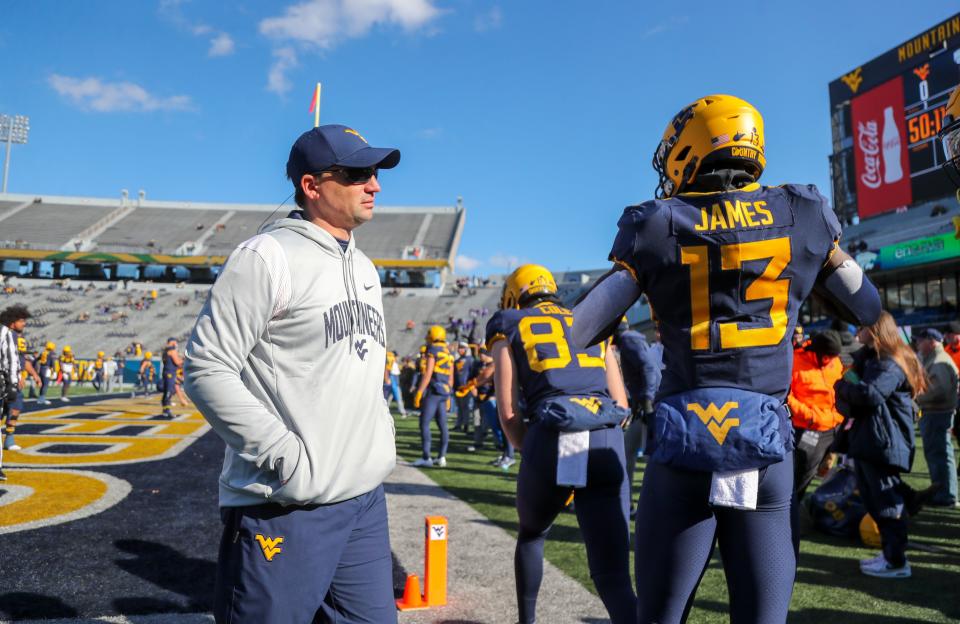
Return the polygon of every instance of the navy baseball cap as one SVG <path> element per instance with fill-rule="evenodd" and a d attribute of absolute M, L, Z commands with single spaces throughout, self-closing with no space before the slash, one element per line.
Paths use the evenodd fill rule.
<path fill-rule="evenodd" d="M 400 150 L 392 148 L 379 148 L 371 147 L 363 136 L 354 129 L 338 124 L 329 124 L 314 128 L 302 134 L 292 146 L 286 167 L 287 177 L 297 186 L 303 175 L 323 171 L 335 166 L 357 168 L 376 167 L 382 169 L 394 168 L 400 162 Z"/>
<path fill-rule="evenodd" d="M 938 330 L 934 328 L 926 328 L 917 333 L 917 337 L 921 339 L 931 339 L 938 342 L 943 342 L 944 337 L 942 333 Z"/>

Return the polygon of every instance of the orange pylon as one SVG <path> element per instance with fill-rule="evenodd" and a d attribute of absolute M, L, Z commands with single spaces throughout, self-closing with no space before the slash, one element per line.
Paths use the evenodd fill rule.
<path fill-rule="evenodd" d="M 403 598 L 396 601 L 397 608 L 402 611 L 428 608 L 429 607 L 447 605 L 447 550 L 448 522 L 446 518 L 441 516 L 425 516 L 425 554 L 424 577 L 425 591 L 421 597 L 418 577 L 414 573 L 407 576 Z"/>
<path fill-rule="evenodd" d="M 403 598 L 396 601 L 397 608 L 401 611 L 423 609 L 427 608 L 427 604 L 423 602 L 420 591 L 419 580 L 416 574 L 409 574 L 406 580 Z"/>
<path fill-rule="evenodd" d="M 424 583 L 425 587 L 423 600 L 430 606 L 441 606 L 446 604 L 447 598 L 447 556 L 448 522 L 446 518 L 441 516 L 426 516 L 425 521 L 426 526 Z"/>

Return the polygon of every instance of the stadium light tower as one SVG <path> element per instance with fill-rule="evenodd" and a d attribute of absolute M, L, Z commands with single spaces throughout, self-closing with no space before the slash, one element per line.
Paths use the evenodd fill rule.
<path fill-rule="evenodd" d="M 26 144 L 29 132 L 29 117 L 21 115 L 11 115 L 0 114 L 0 136 L 6 143 L 6 151 L 2 187 L 2 193 L 6 194 L 9 170 L 9 166 L 11 155 L 11 147 L 13 143 L 22 144 Z"/>

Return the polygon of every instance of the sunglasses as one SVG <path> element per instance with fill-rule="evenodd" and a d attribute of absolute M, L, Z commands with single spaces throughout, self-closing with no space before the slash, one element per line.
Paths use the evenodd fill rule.
<path fill-rule="evenodd" d="M 367 184 L 373 177 L 378 175 L 379 171 L 377 167 L 353 168 L 334 168 L 313 174 L 318 177 L 323 173 L 327 172 L 340 175 L 348 184 L 352 185 Z"/>

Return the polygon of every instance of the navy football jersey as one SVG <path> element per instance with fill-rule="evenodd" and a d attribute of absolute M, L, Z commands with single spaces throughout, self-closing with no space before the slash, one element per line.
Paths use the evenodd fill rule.
<path fill-rule="evenodd" d="M 425 355 L 434 359 L 434 369 L 428 387 L 430 393 L 442 396 L 449 396 L 452 390 L 451 385 L 451 375 L 453 372 L 454 362 L 453 357 L 448 350 L 446 344 L 440 343 L 429 345 Z"/>
<path fill-rule="evenodd" d="M 648 297 L 661 334 L 665 368 L 658 398 L 695 388 L 732 387 L 784 398 L 790 385 L 792 361 L 791 339 L 801 303 L 809 295 L 817 276 L 835 248 L 842 229 L 827 200 L 813 186 L 789 185 L 767 188 L 754 183 L 739 191 L 716 193 L 689 193 L 665 200 L 653 200 L 626 209 L 618 224 L 619 231 L 609 258 L 629 271 Z"/>
<path fill-rule="evenodd" d="M 529 308 L 500 310 L 487 322 L 486 341 L 488 350 L 499 340 L 506 340 L 512 352 L 519 381 L 523 401 L 532 413 L 543 399 L 559 396 L 608 396 L 604 359 L 605 343 L 578 351 L 569 339 L 573 318 L 572 313 L 563 306 L 545 301 Z"/>

